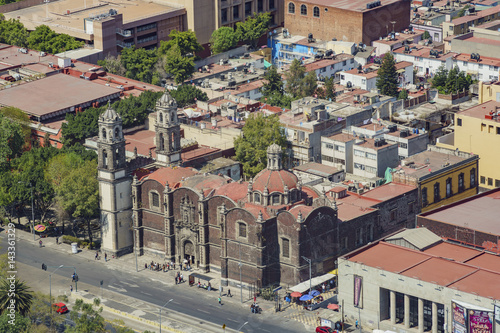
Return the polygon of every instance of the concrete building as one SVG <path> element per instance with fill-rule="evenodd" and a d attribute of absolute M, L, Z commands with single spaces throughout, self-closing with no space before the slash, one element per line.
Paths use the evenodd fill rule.
<path fill-rule="evenodd" d="M 499 168 L 500 158 L 498 154 L 492 153 L 500 144 L 500 117 L 499 119 L 500 102 L 491 100 L 471 108 L 456 113 L 454 123 L 454 133 L 451 133 L 437 142 L 443 147 L 473 153 L 479 156 L 479 187 L 481 190 L 486 189 L 492 189 L 500 186 L 500 172 Z"/>
<path fill-rule="evenodd" d="M 371 2 L 363 0 L 326 2 L 319 0 L 294 0 L 285 2 L 285 27 L 293 35 L 307 36 L 311 33 L 317 38 L 324 40 L 330 40 L 334 39 L 370 45 L 372 41 L 387 35 L 389 29 L 397 32 L 408 28 L 410 24 L 410 1 L 392 0 L 382 3 L 377 1 Z"/>
<path fill-rule="evenodd" d="M 398 144 L 388 144 L 383 138 L 375 138 L 377 139 L 368 138 L 361 134 L 358 137 L 347 133 L 342 133 L 329 136 L 325 136 L 321 138 L 321 155 L 323 164 L 333 166 L 340 169 L 344 169 L 348 173 L 367 178 L 383 177 L 385 172 L 388 167 L 392 168 L 397 166 L 399 162 L 398 153 Z"/>
<path fill-rule="evenodd" d="M 352 87 L 356 87 L 360 89 L 371 91 L 373 89 L 377 89 L 376 84 L 378 75 L 377 74 L 379 66 L 375 64 L 372 64 L 346 71 L 340 73 L 340 83 L 348 88 Z M 402 88 L 409 84 L 413 84 L 413 65 L 411 62 L 403 61 L 395 63 L 396 69 L 399 75 L 399 84 Z"/>
<path fill-rule="evenodd" d="M 480 81 L 478 84 L 478 103 L 480 104 L 484 103 L 488 101 L 495 101 L 500 102 L 500 81 L 492 82 L 493 81 L 488 82 L 484 82 Z"/>
<path fill-rule="evenodd" d="M 90 45 L 95 49 L 103 51 L 98 59 L 102 59 L 109 54 L 117 55 L 123 47 L 132 47 L 154 48 L 160 46 L 160 41 L 167 40 L 169 35 L 172 30 L 182 31 L 186 29 L 186 11 L 184 7 L 170 5 L 159 2 L 148 2 L 140 0 L 122 1 L 118 3 L 89 3 L 82 9 L 82 2 L 78 0 L 63 0 L 54 2 L 50 2 L 10 12 L 4 14 L 7 19 L 13 18 L 21 21 L 28 30 L 34 30 L 38 26 L 43 24 L 48 26 L 57 33 L 67 34 Z"/>
<path fill-rule="evenodd" d="M 372 42 L 372 46 L 376 48 L 375 56 L 380 57 L 387 53 L 392 53 L 393 50 L 397 49 L 406 44 L 412 43 L 417 44 L 422 38 L 424 31 L 414 30 L 411 31 L 407 29 L 401 33 L 398 32 L 394 33 L 390 32 L 386 37 Z"/>
<path fill-rule="evenodd" d="M 414 67 L 417 71 L 417 75 L 422 76 L 433 76 L 442 65 L 448 70 L 452 69 L 454 65 L 454 57 L 458 53 L 449 52 L 443 54 L 442 50 L 438 50 L 432 47 L 428 47 L 420 45 L 406 45 L 406 46 L 396 49 L 392 52 L 397 62 L 398 61 L 412 62 Z"/>
<path fill-rule="evenodd" d="M 431 211 L 418 215 L 416 219 L 416 223 L 417 227 L 423 227 L 427 228 L 439 236 L 444 238 L 451 239 L 464 244 L 469 244 L 495 253 L 500 255 L 500 230 L 498 222 L 498 217 L 500 213 L 500 206 L 496 203 L 500 196 L 500 189 L 496 188 L 445 206 L 437 208 Z"/>
<path fill-rule="evenodd" d="M 455 36 L 462 35 L 470 32 L 471 27 L 477 26 L 487 22 L 497 20 L 500 14 L 500 7 L 496 6 L 494 7 L 477 12 L 473 12 L 472 14 L 460 17 L 455 18 L 442 23 L 443 35 L 444 38 L 454 35 Z"/>
<path fill-rule="evenodd" d="M 470 27 L 471 32 L 455 37 L 450 40 L 450 48 L 453 52 L 470 54 L 471 53 L 478 53 L 482 57 L 486 57 L 497 58 L 500 51 L 500 33 L 498 30 L 500 27 L 500 20 L 494 20 L 474 27 Z"/>
<path fill-rule="evenodd" d="M 347 315 L 348 322 L 358 321 L 364 330 L 377 329 L 395 332 L 430 332 L 435 333 L 456 332 L 473 333 L 480 329 L 490 333 L 500 330 L 500 320 L 494 318 L 495 307 L 499 305 L 497 300 L 500 296 L 500 286 L 497 282 L 500 278 L 500 257 L 487 252 L 445 241 L 423 228 L 406 230 L 343 256 L 338 259 L 338 300 L 344 304 L 343 312 Z"/>
<path fill-rule="evenodd" d="M 294 167 L 293 169 L 294 175 L 295 173 L 304 184 L 320 183 L 319 182 L 327 181 L 335 183 L 339 183 L 344 180 L 345 176 L 345 172 L 342 170 L 319 163 L 311 162 Z"/>
<path fill-rule="evenodd" d="M 417 186 L 419 190 L 421 211 L 425 212 L 447 204 L 452 203 L 471 196 L 477 194 L 478 190 L 478 155 L 468 153 L 456 150 L 451 150 L 433 146 L 428 146 L 428 150 L 411 156 L 401 161 L 401 165 L 395 171 L 392 176 L 394 181 L 406 184 L 411 184 Z"/>
<path fill-rule="evenodd" d="M 395 125 L 397 124 L 384 125 L 373 123 L 360 126 L 352 126 L 343 131 L 351 134 L 364 135 L 365 137 L 374 139 L 377 138 L 383 138 L 386 142 L 397 144 L 398 148 L 398 154 L 400 160 L 404 159 L 409 156 L 419 153 L 427 149 L 427 147 L 429 140 L 427 133 L 414 129 Z"/>

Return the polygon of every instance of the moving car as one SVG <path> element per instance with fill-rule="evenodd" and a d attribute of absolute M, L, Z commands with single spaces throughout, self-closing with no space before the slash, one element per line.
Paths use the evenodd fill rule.
<path fill-rule="evenodd" d="M 63 314 L 69 311 L 67 307 L 64 303 L 60 302 L 61 303 L 56 303 L 52 304 L 52 308 L 55 309 L 56 312 L 60 314 Z"/>

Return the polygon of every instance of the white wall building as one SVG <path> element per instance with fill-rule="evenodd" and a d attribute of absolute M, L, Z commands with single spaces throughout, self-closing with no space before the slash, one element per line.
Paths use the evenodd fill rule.
<path fill-rule="evenodd" d="M 379 66 L 374 64 L 372 64 L 364 67 L 342 72 L 340 74 L 340 83 L 345 86 L 350 87 L 358 87 L 362 89 L 370 91 L 373 89 L 377 89 L 376 85 L 377 79 L 377 73 Z M 396 63 L 396 69 L 399 74 L 400 85 L 404 86 L 408 84 L 413 84 L 413 65 L 411 62 L 403 61 Z"/>
<path fill-rule="evenodd" d="M 394 50 L 393 53 L 396 61 L 403 61 L 412 62 L 414 67 L 417 71 L 417 74 L 421 76 L 428 75 L 434 75 L 437 71 L 443 64 L 446 69 L 450 70 L 454 66 L 453 58 L 458 53 L 451 52 L 444 54 L 440 53 L 437 57 L 430 54 L 432 48 L 419 45 L 406 45 L 409 49 L 409 50 L 402 47 Z"/>

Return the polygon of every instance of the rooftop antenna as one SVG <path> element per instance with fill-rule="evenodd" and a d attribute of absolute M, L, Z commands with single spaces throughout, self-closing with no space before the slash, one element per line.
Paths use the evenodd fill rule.
<path fill-rule="evenodd" d="M 393 25 L 393 29 L 392 32 L 394 33 L 395 32 L 394 28 L 396 21 L 391 21 L 389 22 Z"/>

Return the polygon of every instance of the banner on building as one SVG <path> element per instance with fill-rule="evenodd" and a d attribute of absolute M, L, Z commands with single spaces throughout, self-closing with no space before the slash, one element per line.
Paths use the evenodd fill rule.
<path fill-rule="evenodd" d="M 354 306 L 360 308 L 362 308 L 362 277 L 360 276 L 354 275 Z"/>
<path fill-rule="evenodd" d="M 469 316 L 469 323 L 470 333 L 493 333 L 493 314 L 491 311 L 473 310 L 468 310 Z"/>
<path fill-rule="evenodd" d="M 467 333 L 467 313 L 465 308 L 459 304 L 455 302 L 452 302 L 452 311 L 453 315 L 452 322 L 452 333 Z"/>

